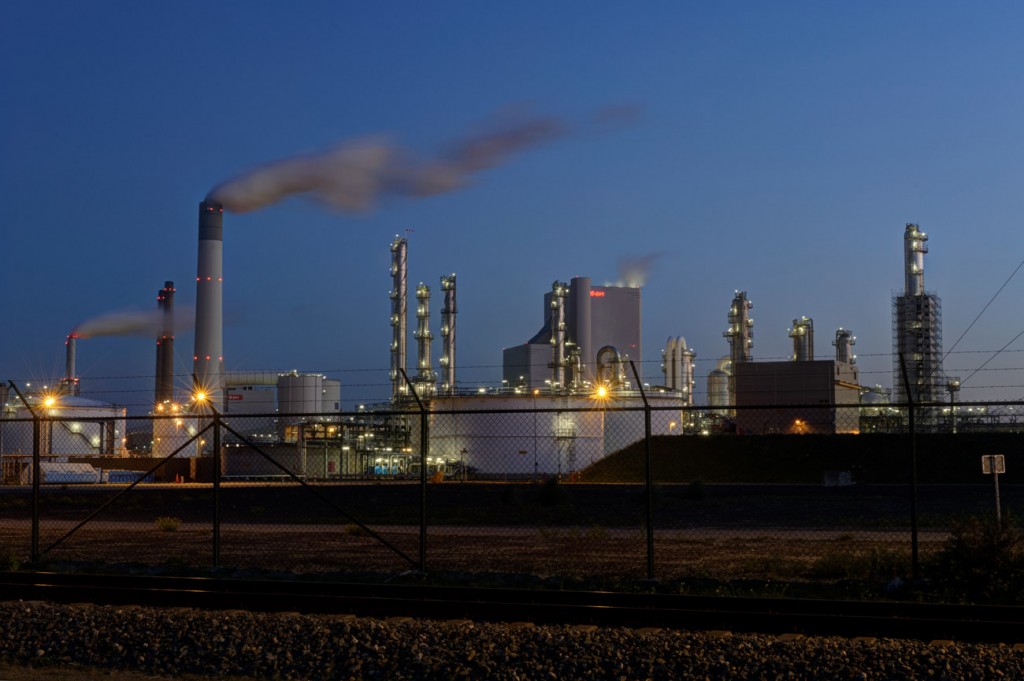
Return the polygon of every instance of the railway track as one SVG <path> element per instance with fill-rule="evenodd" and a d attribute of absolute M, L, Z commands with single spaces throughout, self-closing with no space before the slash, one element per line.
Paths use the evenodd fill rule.
<path fill-rule="evenodd" d="M 247 610 L 268 612 L 339 613 L 377 617 L 403 616 L 434 619 L 467 619 L 477 621 L 616 626 L 858 637 L 875 637 L 1009 643 L 1024 642 L 1024 608 L 1005 606 L 972 606 L 911 603 L 689 596 L 671 594 L 533 590 L 416 585 L 403 585 L 124 575 L 12 572 L 0 574 L 0 600 L 42 600 L 51 602 Z"/>

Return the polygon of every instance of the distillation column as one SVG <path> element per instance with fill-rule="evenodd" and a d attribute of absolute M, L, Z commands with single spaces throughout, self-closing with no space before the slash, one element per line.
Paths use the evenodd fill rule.
<path fill-rule="evenodd" d="M 431 344 L 433 336 L 429 328 L 429 315 L 430 288 L 421 282 L 416 289 L 418 326 L 414 335 L 418 343 L 418 372 L 415 380 L 417 393 L 422 398 L 431 396 L 435 393 L 437 376 L 432 367 L 431 358 Z"/>
<path fill-rule="evenodd" d="M 556 281 L 552 283 L 551 310 L 551 324 L 552 334 L 550 342 L 552 349 L 552 360 L 551 365 L 552 371 L 551 388 L 553 392 L 562 390 L 565 384 L 566 348 L 566 333 L 565 300 L 569 290 L 569 286 L 563 282 Z"/>
<path fill-rule="evenodd" d="M 408 395 L 408 387 L 401 373 L 407 366 L 407 240 L 396 236 L 391 246 L 392 260 L 391 266 L 392 288 L 389 295 L 392 303 L 390 321 L 393 332 L 391 347 L 391 364 L 390 377 L 392 384 L 392 400 Z"/>
<path fill-rule="evenodd" d="M 924 282 L 924 254 L 928 252 L 927 244 L 928 235 L 920 230 L 917 224 L 907 223 L 904 236 L 905 272 L 905 289 L 903 295 L 893 298 L 893 379 L 897 403 L 907 402 L 910 397 L 920 403 L 942 401 L 945 393 L 941 345 L 941 302 L 937 295 L 926 293 Z M 908 395 L 900 364 L 901 355 L 905 362 L 912 395 Z M 928 411 L 921 414 L 921 424 L 928 424 L 935 415 Z"/>
<path fill-rule="evenodd" d="M 852 347 L 857 340 L 851 331 L 841 327 L 837 330 L 833 344 L 836 348 L 836 354 L 835 358 L 837 362 L 852 364 L 856 362 L 856 357 L 852 351 Z"/>
<path fill-rule="evenodd" d="M 797 361 L 814 361 L 813 320 L 805 316 L 798 318 L 793 320 L 793 325 L 789 332 L 789 337 L 793 339 L 793 349 L 792 360 Z"/>
<path fill-rule="evenodd" d="M 916 296 L 925 294 L 924 281 L 924 254 L 928 252 L 928 248 L 925 242 L 928 240 L 928 235 L 920 230 L 917 224 L 907 223 L 904 241 L 905 265 L 905 285 L 904 294 L 910 296 Z"/>
<path fill-rule="evenodd" d="M 733 369 L 729 373 L 728 379 L 729 399 L 731 403 L 735 403 L 735 366 L 740 363 L 750 361 L 753 344 L 753 329 L 754 321 L 749 315 L 753 303 L 747 299 L 746 291 L 736 291 L 728 314 L 729 328 L 724 334 L 730 344 L 730 362 Z"/>
<path fill-rule="evenodd" d="M 440 280 L 442 289 L 444 293 L 444 306 L 442 310 L 442 323 L 441 327 L 442 345 L 442 355 L 439 361 L 443 371 L 442 392 L 448 395 L 454 394 L 456 369 L 455 357 L 456 343 L 456 276 L 453 272 L 450 276 L 442 276 Z"/>

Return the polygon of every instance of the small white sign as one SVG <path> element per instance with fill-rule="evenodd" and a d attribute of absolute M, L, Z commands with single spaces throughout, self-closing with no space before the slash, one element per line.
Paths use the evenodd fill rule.
<path fill-rule="evenodd" d="M 1005 462 L 1004 455 L 1000 454 L 995 454 L 993 455 L 985 455 L 981 457 L 982 461 L 983 474 L 1005 474 Z"/>

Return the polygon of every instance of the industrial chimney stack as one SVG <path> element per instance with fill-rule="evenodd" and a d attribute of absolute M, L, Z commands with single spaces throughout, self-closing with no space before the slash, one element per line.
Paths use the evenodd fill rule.
<path fill-rule="evenodd" d="M 67 336 L 66 343 L 66 366 L 65 377 L 62 382 L 62 394 L 72 396 L 78 396 L 80 392 L 79 378 L 77 374 L 76 359 L 78 334 L 72 333 Z"/>
<path fill-rule="evenodd" d="M 174 383 L 174 315 L 173 304 L 175 289 L 172 281 L 166 281 L 164 288 L 158 291 L 157 297 L 158 309 L 162 312 L 160 329 L 156 341 L 155 404 L 173 401 Z"/>
<path fill-rule="evenodd" d="M 220 203 L 207 199 L 199 204 L 199 230 L 194 363 L 193 371 L 196 389 L 201 389 L 216 408 L 223 409 L 223 388 L 222 384 L 224 371 L 223 354 L 223 234 L 223 208 Z"/>

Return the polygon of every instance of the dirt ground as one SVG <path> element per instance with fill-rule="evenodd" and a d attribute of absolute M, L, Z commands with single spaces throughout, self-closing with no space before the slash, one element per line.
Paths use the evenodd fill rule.
<path fill-rule="evenodd" d="M 894 577 L 905 572 L 910 558 L 909 532 L 788 529 L 699 528 L 657 531 L 654 544 L 655 572 L 660 579 L 690 578 L 788 580 L 817 580 Z M 444 526 L 429 528 L 427 536 L 427 567 L 429 572 L 520 574 L 542 577 L 639 579 L 647 576 L 647 538 L 642 528 L 567 527 L 545 528 Z M 399 573 L 419 567 L 419 532 L 416 526 L 370 526 L 370 532 L 353 525 L 223 524 L 221 530 L 220 567 L 311 575 L 366 572 Z M 73 563 L 162 566 L 176 570 L 209 567 L 213 563 L 211 525 L 185 522 L 170 531 L 151 522 L 93 521 L 57 543 L 74 525 L 54 522 L 43 523 L 40 544 L 44 563 Z M 13 549 L 16 555 L 27 555 L 25 528 L 14 528 L 10 522 L 0 528 L 0 544 Z M 925 531 L 919 536 L 922 556 L 934 552 L 947 535 L 945 531 Z"/>

